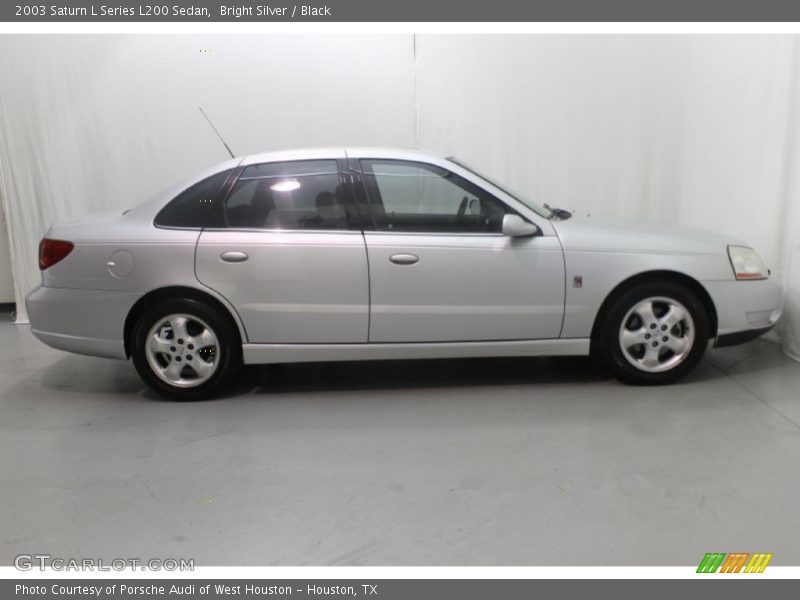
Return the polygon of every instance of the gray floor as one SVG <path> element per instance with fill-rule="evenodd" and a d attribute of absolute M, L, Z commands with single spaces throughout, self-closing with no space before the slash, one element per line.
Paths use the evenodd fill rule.
<path fill-rule="evenodd" d="M 0 332 L 0 564 L 9 564 L 18 553 L 46 553 L 66 558 L 194 558 L 197 565 L 275 564 L 488 565 L 695 565 L 707 551 L 773 552 L 773 564 L 800 564 L 800 367 L 765 341 L 713 352 L 683 384 L 655 389 L 621 386 L 583 359 L 418 361 L 290 366 L 282 379 L 265 369 L 249 369 L 230 398 L 185 404 L 162 401 L 144 389 L 129 363 L 74 356 L 50 350 L 33 339 L 27 328 L 3 321 Z"/>

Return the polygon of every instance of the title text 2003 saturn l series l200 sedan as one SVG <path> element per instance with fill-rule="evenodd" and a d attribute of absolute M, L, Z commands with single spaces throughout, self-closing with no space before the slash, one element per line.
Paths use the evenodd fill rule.
<path fill-rule="evenodd" d="M 455 159 L 442 159 L 407 150 L 361 149 L 322 149 L 272 153 L 231 160 L 122 214 L 105 219 L 53 225 L 39 247 L 43 284 L 29 294 L 26 304 L 35 336 L 55 348 L 121 360 L 130 357 L 143 379 L 158 392 L 177 399 L 195 399 L 221 392 L 241 364 L 380 359 L 597 354 L 622 381 L 640 384 L 672 383 L 696 366 L 711 339 L 721 346 L 751 340 L 773 326 L 781 314 L 782 292 L 757 254 L 743 243 L 710 233 L 583 218 L 529 202 Z"/>

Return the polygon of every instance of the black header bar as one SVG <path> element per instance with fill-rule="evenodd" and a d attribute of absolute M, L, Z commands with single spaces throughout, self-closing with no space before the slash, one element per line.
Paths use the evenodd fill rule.
<path fill-rule="evenodd" d="M 330 0 L 323 2 L 313 0 L 297 3 L 281 0 L 231 0 L 224 2 L 210 0 L 147 2 L 135 0 L 114 0 L 104 1 L 70 0 L 36 2 L 11 0 L 0 4 L 0 21 L 11 22 L 320 22 L 800 22 L 800 3 L 783 0 L 594 0 Z"/>

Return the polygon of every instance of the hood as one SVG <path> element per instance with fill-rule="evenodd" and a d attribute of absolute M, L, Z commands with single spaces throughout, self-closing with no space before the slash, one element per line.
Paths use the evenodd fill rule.
<path fill-rule="evenodd" d="M 655 253 L 702 254 L 727 255 L 727 245 L 748 245 L 739 240 L 725 235 L 685 226 L 667 225 L 650 222 L 582 216 L 575 214 L 572 218 L 562 221 L 551 221 L 565 250 L 638 252 Z"/>

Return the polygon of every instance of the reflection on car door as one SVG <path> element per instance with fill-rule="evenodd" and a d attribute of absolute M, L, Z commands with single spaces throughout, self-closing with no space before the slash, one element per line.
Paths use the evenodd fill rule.
<path fill-rule="evenodd" d="M 367 257 L 359 220 L 351 200 L 348 176 L 340 168 L 344 165 L 334 158 L 328 159 L 247 165 L 221 204 L 217 226 L 204 229 L 199 238 L 196 255 L 197 278 L 227 298 L 241 316 L 250 343 L 366 343 L 368 334 L 369 300 Z"/>
<path fill-rule="evenodd" d="M 564 295 L 564 269 L 560 245 L 554 234 L 512 239 L 501 234 L 503 215 L 513 210 L 491 194 L 447 170 L 425 163 L 377 159 L 363 159 L 353 163 L 366 197 L 370 221 L 365 232 L 368 253 L 371 291 L 370 342 L 439 342 L 535 339 L 558 338 L 561 329 Z"/>

